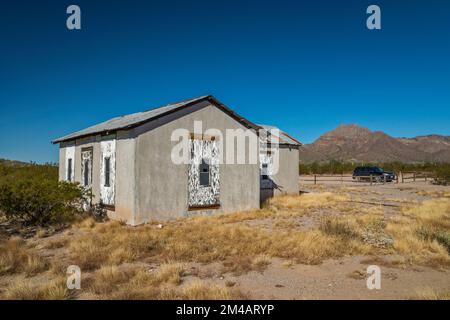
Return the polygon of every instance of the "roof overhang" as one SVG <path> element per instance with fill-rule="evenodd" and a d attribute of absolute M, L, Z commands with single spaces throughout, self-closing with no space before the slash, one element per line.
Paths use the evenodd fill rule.
<path fill-rule="evenodd" d="M 133 122 L 133 123 L 121 126 L 119 125 L 113 129 L 95 130 L 86 134 L 72 134 L 56 139 L 51 142 L 54 144 L 65 142 L 74 141 L 74 140 L 96 135 L 107 135 L 112 134 L 120 130 L 129 130 L 147 123 L 176 112 L 180 110 L 194 106 L 206 101 L 215 106 L 244 126 L 249 129 L 253 129 L 257 132 L 261 127 L 253 123 L 247 119 L 241 116 L 228 107 L 213 96 L 209 95 L 187 101 L 190 101 L 177 107 L 172 109 L 145 120 Z"/>

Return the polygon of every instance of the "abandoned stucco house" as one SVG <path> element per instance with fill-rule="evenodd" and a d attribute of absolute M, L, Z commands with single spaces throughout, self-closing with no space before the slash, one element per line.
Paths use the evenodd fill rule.
<path fill-rule="evenodd" d="M 93 196 L 92 202 L 104 204 L 111 218 L 123 220 L 132 225 L 136 225 L 156 219 L 167 219 L 199 213 L 225 212 L 258 208 L 263 200 L 277 193 L 298 193 L 298 150 L 300 143 L 282 131 L 275 135 L 268 134 L 261 140 L 258 133 L 263 128 L 238 115 L 212 96 L 204 96 L 137 113 L 118 117 L 57 139 L 52 142 L 60 144 L 59 161 L 59 179 L 78 182 L 83 186 L 92 190 Z M 230 163 L 223 160 L 225 154 L 239 157 L 237 146 L 229 142 L 243 138 L 244 142 L 254 140 L 259 147 L 254 161 L 249 161 L 252 157 L 251 148 L 244 148 L 245 163 Z M 181 128 L 190 134 L 186 145 L 189 151 L 186 162 L 178 163 L 173 159 L 175 147 L 182 143 L 172 135 Z M 273 172 L 275 148 L 279 150 L 279 168 Z M 234 129 L 235 135 L 231 137 L 219 133 Z M 195 126 L 200 121 L 202 128 L 199 134 Z"/>

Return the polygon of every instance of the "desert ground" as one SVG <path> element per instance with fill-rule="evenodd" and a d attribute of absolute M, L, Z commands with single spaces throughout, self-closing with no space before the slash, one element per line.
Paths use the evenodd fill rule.
<path fill-rule="evenodd" d="M 131 227 L 116 221 L 98 222 L 89 218 L 62 229 L 39 229 L 35 233 L 17 229 L 5 222 L 0 223 L 0 298 L 5 299 L 450 299 L 450 187 L 432 185 L 428 182 L 376 184 L 336 183 L 314 185 L 300 182 L 301 194 L 276 197 L 257 210 L 180 219 L 172 221 L 155 221 L 144 226 Z M 381 269 L 381 289 L 368 290 L 366 283 L 368 265 L 378 265 Z M 69 265 L 78 265 L 81 270 L 81 289 L 68 290 L 66 270 Z"/>

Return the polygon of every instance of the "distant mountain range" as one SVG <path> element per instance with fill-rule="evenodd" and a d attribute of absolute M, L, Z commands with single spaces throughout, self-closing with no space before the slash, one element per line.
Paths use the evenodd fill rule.
<path fill-rule="evenodd" d="M 395 138 L 380 131 L 372 131 L 367 128 L 353 124 L 349 125 L 342 125 L 335 129 L 324 134 L 311 144 L 306 144 L 301 147 L 300 154 L 300 162 L 309 163 L 315 161 L 324 161 L 335 160 L 365 162 L 383 162 L 398 161 L 411 163 L 418 162 L 450 162 L 450 136 L 434 135 L 419 136 L 412 138 Z"/>

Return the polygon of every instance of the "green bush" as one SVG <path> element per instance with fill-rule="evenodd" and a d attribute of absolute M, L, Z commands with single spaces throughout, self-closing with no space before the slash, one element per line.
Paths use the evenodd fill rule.
<path fill-rule="evenodd" d="M 435 170 L 435 177 L 434 182 L 435 184 L 444 185 L 450 185 L 450 164 L 446 164 L 439 167 Z"/>
<path fill-rule="evenodd" d="M 82 188 L 76 184 L 58 181 L 58 168 L 51 165 L 37 165 L 33 164 L 20 166 L 7 166 L 0 164 L 0 210 L 8 219 L 20 221 L 25 224 L 36 225 L 45 225 L 70 221 L 77 215 L 82 213 L 82 205 L 87 196 L 87 192 Z"/>

